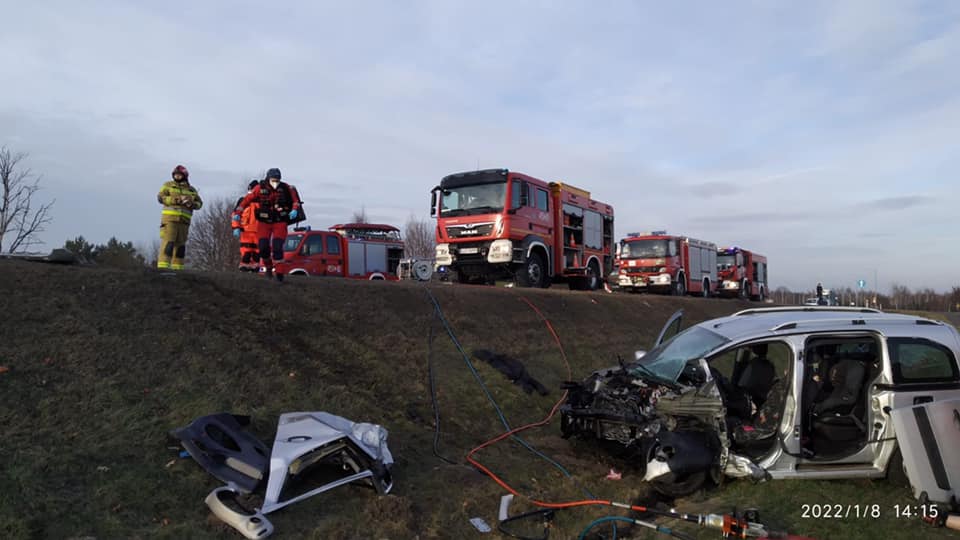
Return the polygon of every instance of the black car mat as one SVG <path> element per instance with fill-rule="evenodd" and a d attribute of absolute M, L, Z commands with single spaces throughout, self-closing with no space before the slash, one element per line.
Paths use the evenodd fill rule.
<path fill-rule="evenodd" d="M 219 413 L 199 417 L 188 425 L 171 431 L 170 436 L 179 441 L 191 456 L 206 470 L 221 481 L 235 484 L 242 492 L 251 493 L 266 478 L 269 466 L 270 451 L 263 443 L 245 430 L 244 426 L 249 425 L 250 417 L 223 413 Z"/>
<path fill-rule="evenodd" d="M 529 374 L 522 362 L 509 356 L 482 349 L 473 350 L 473 356 L 488 363 L 503 374 L 514 383 L 521 386 L 525 392 L 529 394 L 536 390 L 539 394 L 545 396 L 550 392 L 543 385 Z"/>

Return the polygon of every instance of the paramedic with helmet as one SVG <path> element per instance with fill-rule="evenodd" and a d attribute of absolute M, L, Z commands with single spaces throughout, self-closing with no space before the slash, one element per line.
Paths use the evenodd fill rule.
<path fill-rule="evenodd" d="M 296 189 L 281 180 L 281 171 L 277 168 L 270 168 L 264 180 L 241 200 L 233 216 L 233 222 L 241 221 L 243 210 L 256 202 L 260 205 L 255 214 L 258 223 L 257 232 L 260 261 L 268 278 L 274 275 L 273 260 L 283 260 L 283 250 L 288 224 L 299 221 L 301 202 Z M 240 237 L 240 229 L 233 229 L 234 237 Z M 283 275 L 277 272 L 276 277 L 278 281 L 283 281 Z"/>

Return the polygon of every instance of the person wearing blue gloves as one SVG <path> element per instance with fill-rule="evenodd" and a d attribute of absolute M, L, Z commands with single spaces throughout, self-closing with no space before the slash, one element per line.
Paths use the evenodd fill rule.
<path fill-rule="evenodd" d="M 249 206 L 256 203 L 260 206 L 256 211 L 259 255 L 261 264 L 267 277 L 275 276 L 278 281 L 283 281 L 284 276 L 280 272 L 274 273 L 273 260 L 283 261 L 283 248 L 287 233 L 288 224 L 298 222 L 304 219 L 299 195 L 295 187 L 281 181 L 281 171 L 277 168 L 270 168 L 264 179 L 239 202 L 232 218 L 234 222 L 240 221 L 243 211 Z M 235 227 L 234 236 L 239 238 L 240 230 Z"/>

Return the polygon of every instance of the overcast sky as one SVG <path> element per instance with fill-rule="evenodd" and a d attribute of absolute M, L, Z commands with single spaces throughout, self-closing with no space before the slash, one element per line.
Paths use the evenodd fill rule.
<path fill-rule="evenodd" d="M 43 174 L 44 198 L 55 198 L 54 221 L 43 238 L 50 249 L 79 234 L 100 243 L 112 236 L 146 244 L 157 234 L 160 212 L 154 195 L 178 162 L 186 165 L 203 197 L 238 196 L 238 185 L 266 168 L 278 166 L 304 197 L 311 224 L 320 228 L 345 220 L 363 204 L 371 220 L 401 224 L 412 214 L 427 216 L 430 188 L 448 173 L 479 168 L 504 167 L 582 187 L 615 208 L 617 234 L 657 228 L 768 254 L 772 287 L 853 286 L 863 277 L 871 288 L 875 269 L 883 290 L 893 282 L 944 289 L 960 283 L 960 2 L 865 1 L 743 2 L 566 1 L 146 2 L 2 0 L 4 21 L 0 39 L 0 144 L 30 153 L 29 166 Z"/>

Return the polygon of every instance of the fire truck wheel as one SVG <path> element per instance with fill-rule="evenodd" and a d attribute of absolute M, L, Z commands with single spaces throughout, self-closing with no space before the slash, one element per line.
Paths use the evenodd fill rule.
<path fill-rule="evenodd" d="M 677 281 L 674 286 L 672 293 L 677 296 L 682 296 L 686 295 L 686 288 L 683 277 L 682 275 Z"/>
<path fill-rule="evenodd" d="M 534 252 L 530 254 L 525 263 L 516 275 L 518 286 L 526 287 L 543 288 L 546 280 L 545 266 L 540 255 Z"/>
<path fill-rule="evenodd" d="M 708 279 L 704 279 L 702 286 L 701 296 L 704 298 L 709 298 L 710 296 L 710 282 Z"/>
<path fill-rule="evenodd" d="M 587 274 L 585 285 L 585 290 L 595 291 L 601 287 L 600 271 L 596 260 L 594 260 L 588 265 Z"/>

